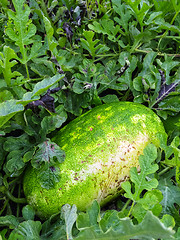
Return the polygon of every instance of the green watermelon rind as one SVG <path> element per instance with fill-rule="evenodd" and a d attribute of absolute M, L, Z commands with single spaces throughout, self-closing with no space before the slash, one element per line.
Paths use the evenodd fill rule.
<path fill-rule="evenodd" d="M 150 142 L 159 147 L 159 140 L 156 134 L 161 133 L 166 134 L 162 123 L 158 116 L 150 109 L 138 103 L 126 102 L 113 102 L 115 103 L 106 104 L 96 107 L 72 121 L 59 131 L 56 137 L 51 140 L 55 142 L 66 152 L 66 158 L 64 162 L 59 164 L 60 170 L 60 181 L 56 184 L 54 188 L 48 190 L 41 187 L 37 177 L 37 170 L 30 167 L 27 170 L 24 177 L 24 192 L 27 198 L 28 203 L 34 207 L 38 215 L 43 218 L 47 218 L 53 214 L 59 212 L 62 206 L 67 203 L 71 205 L 75 204 L 79 210 L 84 211 L 96 199 L 102 206 L 108 202 L 116 196 L 120 190 L 121 182 L 126 180 L 129 175 L 129 171 L 131 167 L 139 167 L 138 161 L 139 155 L 143 154 L 143 150 Z"/>

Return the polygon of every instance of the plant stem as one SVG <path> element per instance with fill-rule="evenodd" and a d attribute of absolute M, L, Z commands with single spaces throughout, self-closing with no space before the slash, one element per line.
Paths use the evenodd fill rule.
<path fill-rule="evenodd" d="M 16 217 L 19 217 L 20 209 L 20 204 L 19 203 L 17 204 Z M 18 199 L 20 199 L 21 189 L 21 184 L 19 184 L 18 189 Z"/>
<path fill-rule="evenodd" d="M 26 62 L 25 65 L 27 76 L 28 81 L 30 79 L 28 67 Z"/>
<path fill-rule="evenodd" d="M 171 167 L 167 167 L 160 172 L 157 174 L 160 176 L 167 172 Z"/>
<path fill-rule="evenodd" d="M 135 203 L 134 200 L 133 202 L 127 216 L 128 218 L 130 216 Z"/>
<path fill-rule="evenodd" d="M 180 54 L 174 54 L 160 53 L 161 52 L 157 53 L 159 55 L 157 56 L 162 56 L 166 55 L 172 57 L 170 56 L 175 57 L 180 57 Z M 146 54 L 152 51 L 147 50 L 144 50 L 138 49 L 136 47 L 135 52 L 140 53 Z"/>
<path fill-rule="evenodd" d="M 12 195 L 9 191 L 10 190 L 6 190 L 5 193 L 10 200 L 16 203 L 27 203 L 26 199 L 24 198 L 17 198 Z"/>
<path fill-rule="evenodd" d="M 127 207 L 130 203 L 131 201 L 131 199 L 128 199 L 123 207 L 121 211 L 123 212 Z"/>
<path fill-rule="evenodd" d="M 164 38 L 173 38 L 180 39 L 180 36 L 164 36 Z M 157 35 L 155 38 L 157 39 L 162 37 L 162 35 Z"/>
<path fill-rule="evenodd" d="M 4 211 L 6 207 L 9 202 L 9 199 L 7 199 L 4 204 L 3 207 L 0 212 L 0 217 Z"/>

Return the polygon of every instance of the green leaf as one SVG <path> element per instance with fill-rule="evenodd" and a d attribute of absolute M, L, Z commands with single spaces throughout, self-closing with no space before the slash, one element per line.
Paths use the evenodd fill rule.
<path fill-rule="evenodd" d="M 173 25 L 167 22 L 165 22 L 164 18 L 160 17 L 158 18 L 157 18 L 154 20 L 156 24 L 157 25 L 159 30 L 163 30 L 162 29 L 167 31 L 171 31 L 176 33 L 179 34 L 180 32 L 179 28 L 178 27 L 178 26 Z"/>
<path fill-rule="evenodd" d="M 153 5 L 150 5 L 148 2 L 140 0 L 132 1 L 134 0 L 125 0 L 125 2 L 129 5 L 131 9 L 141 26 L 141 29 L 143 25 L 143 21 L 145 17 L 149 10 Z"/>
<path fill-rule="evenodd" d="M 17 56 L 13 49 L 7 46 L 4 46 L 3 49 L 3 53 L 0 53 L 1 58 L 0 61 L 0 67 L 2 70 L 4 77 L 4 79 L 8 87 L 10 87 L 14 85 L 14 77 L 15 79 L 17 76 L 21 76 L 21 74 L 20 73 L 16 71 L 12 71 L 12 67 L 14 67 L 18 62 L 15 60 L 12 59 L 17 59 Z"/>
<path fill-rule="evenodd" d="M 61 163 L 63 162 L 65 158 L 65 154 L 58 145 L 48 139 L 46 141 L 37 145 L 35 149 L 34 154 L 31 161 L 32 166 L 39 169 L 38 173 L 38 177 L 41 185 L 44 188 L 49 189 L 53 187 L 54 187 L 55 183 L 59 181 L 60 177 L 60 170 L 58 166 L 57 167 L 57 163 Z"/>
<path fill-rule="evenodd" d="M 78 116 L 82 113 L 82 109 L 81 107 L 85 108 L 88 107 L 89 103 L 91 99 L 91 96 L 89 94 L 85 93 L 79 94 L 79 96 L 73 92 L 71 92 L 71 91 L 67 93 L 66 102 L 65 100 L 64 107 L 67 112 L 70 112 L 75 115 Z"/>
<path fill-rule="evenodd" d="M 32 60 L 34 62 L 30 64 L 30 67 L 32 71 L 33 71 L 40 76 L 44 77 L 43 78 L 48 76 L 52 76 L 56 74 L 56 70 L 54 65 L 49 59 L 48 61 L 48 57 L 42 57 L 40 58 L 36 58 Z"/>
<path fill-rule="evenodd" d="M 80 38 L 82 47 L 88 51 L 93 58 L 99 53 L 100 54 L 107 52 L 110 49 L 106 46 L 101 44 L 98 44 L 99 40 L 97 39 L 93 41 L 93 38 L 95 33 L 93 31 L 89 31 L 83 30 L 83 34 L 85 38 L 86 39 Z"/>
<path fill-rule="evenodd" d="M 43 166 L 39 169 L 37 177 L 40 183 L 42 188 L 44 188 L 48 190 L 54 187 L 56 183 L 60 181 L 60 170 L 58 166 L 54 166 L 54 165 L 52 166 L 51 164 L 47 164 Z"/>
<path fill-rule="evenodd" d="M 176 234 L 175 235 L 175 240 L 180 240 L 180 227 L 179 227 Z M 166 238 L 166 240 L 167 240 L 167 239 Z"/>
<path fill-rule="evenodd" d="M 77 228 L 82 231 L 83 230 L 89 227 L 96 226 L 100 219 L 100 208 L 98 203 L 96 202 L 98 201 L 94 201 L 90 207 L 88 208 L 86 213 L 80 212 L 82 213 L 79 213 L 77 220 Z"/>
<path fill-rule="evenodd" d="M 88 25 L 89 28 L 94 31 L 98 33 L 101 33 L 108 36 L 108 39 L 113 42 L 118 42 L 120 37 L 122 36 L 120 34 L 117 38 L 117 35 L 120 31 L 122 34 L 122 30 L 121 30 L 119 25 L 114 26 L 114 21 L 113 21 L 110 19 L 101 19 L 103 20 L 99 20 L 99 22 L 95 21 L 94 20 L 93 25 L 91 24 Z"/>
<path fill-rule="evenodd" d="M 155 216 L 159 216 L 162 210 L 162 205 L 160 204 L 161 200 L 162 202 L 163 196 L 160 190 L 154 189 L 154 190 L 146 192 L 143 197 L 138 202 L 134 207 L 132 211 L 132 215 L 139 221 L 137 222 L 141 222 L 145 216 L 147 210 L 152 211 L 152 212 Z"/>
<path fill-rule="evenodd" d="M 56 143 L 52 142 L 48 139 L 46 141 L 37 145 L 36 148 L 34 155 L 32 159 L 32 163 L 33 167 L 38 168 L 39 168 L 42 163 L 49 164 L 49 163 L 54 164 L 57 160 L 60 164 L 61 163 L 64 161 L 65 155 L 64 151 L 62 150 L 61 149 Z"/>
<path fill-rule="evenodd" d="M 65 223 L 64 219 L 61 219 L 60 217 L 60 213 L 57 213 L 53 215 L 47 220 L 42 224 L 41 238 L 44 240 L 48 239 L 53 240 L 62 240 L 66 239 L 66 230 Z"/>
<path fill-rule="evenodd" d="M 126 5 L 119 0 L 112 0 L 113 8 L 115 11 L 119 16 L 120 17 L 115 17 L 114 19 L 119 25 L 123 27 L 126 33 L 127 34 L 128 34 L 129 22 L 132 13 L 131 12 L 129 9 L 127 9 Z M 121 32 L 124 36 L 123 31 L 121 31 Z"/>
<path fill-rule="evenodd" d="M 65 77 L 64 76 L 63 74 L 57 74 L 52 77 L 46 78 L 43 80 L 39 82 L 35 85 L 33 90 L 32 93 L 32 98 L 36 96 L 40 95 L 46 91 L 53 85 Z"/>
<path fill-rule="evenodd" d="M 167 228 L 172 229 L 175 227 L 175 222 L 173 217 L 169 215 L 165 214 L 167 215 L 164 215 L 162 219 L 161 220 L 161 221 Z"/>
<path fill-rule="evenodd" d="M 59 105 L 56 109 L 56 114 L 54 114 L 50 116 L 45 116 L 41 122 L 41 127 L 40 134 L 44 134 L 45 135 L 56 129 L 61 127 L 62 124 L 66 121 L 67 117 L 67 115 L 62 105 Z"/>
<path fill-rule="evenodd" d="M 157 151 L 156 147 L 152 144 L 149 144 L 144 150 L 142 155 L 140 155 L 139 160 L 140 170 L 141 168 L 140 173 L 138 173 L 137 168 L 133 167 L 130 171 L 130 178 L 132 182 L 133 182 L 135 186 L 134 193 L 132 193 L 131 186 L 130 182 L 124 182 L 122 183 L 122 187 L 125 191 L 125 198 L 129 198 L 135 202 L 139 200 L 140 199 L 140 195 L 144 189 L 149 191 L 158 186 L 158 180 L 154 178 L 150 180 L 146 179 L 148 175 L 154 173 L 158 170 L 158 165 L 156 164 L 152 164 L 155 160 L 157 157 Z"/>
<path fill-rule="evenodd" d="M 22 155 L 19 150 L 10 152 L 8 155 L 6 164 L 5 164 L 3 169 L 6 173 L 8 176 L 15 177 L 19 176 L 22 172 L 25 166 L 25 164 L 23 160 Z"/>
<path fill-rule="evenodd" d="M 73 239 L 80 240 L 88 239 L 95 240 L 105 239 L 122 240 L 136 239 L 143 240 L 160 239 L 164 238 L 173 239 L 174 230 L 173 232 L 171 228 L 166 227 L 160 220 L 149 211 L 147 211 L 145 216 L 143 220 L 139 225 L 135 225 L 130 218 L 118 218 L 119 213 L 116 211 L 111 211 L 105 213 L 100 220 L 99 225 L 95 224 L 88 223 L 87 226 L 84 218 L 77 220 L 79 222 L 77 226 L 80 225 L 85 226 L 81 229 L 80 227 L 80 233 Z M 97 224 L 97 217 L 95 214 L 96 220 Z"/>
<path fill-rule="evenodd" d="M 7 90 L 3 90 L 5 91 L 1 91 L 0 94 L 0 103 L 5 102 L 5 101 L 13 99 L 13 96 L 11 92 Z"/>
<path fill-rule="evenodd" d="M 24 236 L 21 235 L 14 231 L 12 231 L 8 239 L 9 240 L 16 240 L 14 239 L 19 240 L 24 240 Z M 3 240 L 4 240 L 4 239 L 3 238 Z"/>
<path fill-rule="evenodd" d="M 176 92 L 172 92 L 158 104 L 158 109 L 166 111 L 164 110 L 167 110 L 171 112 L 178 112 L 176 113 L 180 112 L 180 93 Z"/>
<path fill-rule="evenodd" d="M 61 217 L 65 220 L 65 224 L 66 228 L 67 239 L 71 240 L 73 239 L 72 234 L 72 230 L 73 226 L 76 221 L 77 217 L 77 208 L 74 204 L 72 207 L 68 204 L 65 204 L 61 209 Z"/>
<path fill-rule="evenodd" d="M 17 228 L 12 232 L 14 234 L 12 235 L 18 234 L 19 234 L 19 235 L 24 237 L 24 239 L 29 240 L 38 240 L 42 239 L 40 237 L 41 226 L 42 228 L 41 223 L 40 221 L 36 221 L 28 220 L 29 221 L 25 221 L 19 224 Z M 11 239 L 13 239 L 12 236 Z"/>
<path fill-rule="evenodd" d="M 157 59 L 157 62 L 158 64 L 164 72 L 165 74 L 165 81 L 167 85 L 171 84 L 171 79 L 170 74 L 171 76 L 171 71 L 176 67 L 180 66 L 180 65 L 179 61 L 173 61 L 173 57 L 172 57 L 165 55 L 165 61 L 163 62 L 162 63 L 160 59 Z"/>
<path fill-rule="evenodd" d="M 107 95 L 103 97 L 101 97 L 101 101 L 102 99 L 104 103 L 108 103 L 115 102 L 119 101 L 118 97 L 116 95 L 112 95 L 110 94 L 108 95 Z"/>
<path fill-rule="evenodd" d="M 163 122 L 165 129 L 169 136 L 172 135 L 175 137 L 175 136 L 179 136 L 180 138 L 180 113 L 178 113 L 178 114 L 174 116 L 170 116 L 165 120 Z"/>
<path fill-rule="evenodd" d="M 36 31 L 36 27 L 31 21 L 29 18 L 30 13 L 30 9 L 28 5 L 24 5 L 25 0 L 13 0 L 13 4 L 16 12 L 14 12 L 11 10 L 8 11 L 9 20 L 8 25 L 6 29 L 6 33 L 12 41 L 15 41 L 16 46 L 19 46 L 22 57 L 23 58 L 18 58 L 18 59 L 21 63 L 26 64 L 29 59 L 28 58 L 27 53 L 27 49 L 25 46 L 33 43 L 33 41 L 32 37 L 35 35 Z M 13 20 L 13 25 L 11 21 L 11 20 Z"/>
<path fill-rule="evenodd" d="M 11 215 L 6 215 L 8 216 L 1 216 L 0 219 L 0 226 L 5 226 L 3 227 L 7 226 L 12 229 L 15 229 L 19 224 L 19 222 L 15 216 Z"/>
<path fill-rule="evenodd" d="M 129 89 L 132 91 L 133 95 L 135 91 L 133 85 L 133 80 L 132 82 L 133 77 L 133 73 L 137 66 L 138 60 L 136 56 L 132 56 L 129 52 L 121 52 L 119 57 L 118 61 L 121 65 L 121 68 L 119 69 L 123 69 L 125 65 L 126 67 L 128 64 L 128 67 L 123 75 L 119 77 L 118 81 L 122 84 L 123 84 L 129 87 Z"/>
<path fill-rule="evenodd" d="M 18 137 L 8 137 L 4 144 L 4 150 L 8 152 L 7 159 L 7 160 L 4 166 L 4 169 L 8 175 L 14 176 L 18 176 L 24 168 L 25 164 L 23 160 L 23 158 L 24 154 L 32 148 L 33 144 L 31 142 L 30 144 L 29 136 L 25 134 L 22 135 Z"/>
<path fill-rule="evenodd" d="M 180 2 L 178 5 L 178 0 L 171 0 L 171 2 L 173 6 L 174 10 L 175 8 L 176 13 L 180 12 Z"/>
<path fill-rule="evenodd" d="M 164 176 L 161 176 L 163 177 L 159 180 L 159 184 L 157 188 L 162 192 L 163 196 L 163 200 L 161 201 L 162 207 L 163 205 L 162 212 L 164 214 L 170 214 L 170 215 L 174 212 L 175 208 L 175 204 L 176 204 L 180 205 L 180 188 L 177 186 L 173 184 L 173 182 Z"/>
<path fill-rule="evenodd" d="M 26 220 L 34 220 L 35 215 L 35 211 L 32 206 L 28 205 L 24 206 L 22 210 L 23 218 Z"/>
<path fill-rule="evenodd" d="M 12 118 L 15 114 L 24 110 L 24 108 L 20 103 L 19 105 L 17 100 L 8 100 L 8 101 L 1 103 L 0 104 L 0 127 L 2 127 L 7 121 L 8 123 L 8 120 Z"/>
<path fill-rule="evenodd" d="M 55 57 L 57 54 L 57 48 L 56 50 L 57 43 L 53 37 L 54 31 L 53 27 L 52 27 L 50 22 L 47 17 L 46 18 L 43 14 L 43 19 L 45 26 L 47 37 L 49 50 L 50 50 Z"/>

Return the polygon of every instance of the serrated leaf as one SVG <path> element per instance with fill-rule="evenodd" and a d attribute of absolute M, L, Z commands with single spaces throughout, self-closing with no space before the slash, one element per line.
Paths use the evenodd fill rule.
<path fill-rule="evenodd" d="M 165 82 L 168 86 L 169 85 L 171 84 L 171 80 L 170 76 L 171 70 L 175 69 L 174 68 L 179 66 L 180 65 L 179 61 L 175 61 L 174 62 L 173 57 L 168 57 L 170 56 L 165 55 L 165 59 L 164 62 L 161 62 L 158 58 L 157 61 L 158 64 L 164 72 L 165 76 Z M 179 79 L 176 80 L 179 81 Z"/>
<path fill-rule="evenodd" d="M 157 18 L 154 20 L 156 24 L 158 27 L 158 29 L 162 30 L 163 29 L 167 31 L 171 31 L 176 33 L 179 34 L 180 32 L 179 27 L 171 24 L 167 22 L 165 22 L 164 18 L 160 17 L 158 18 Z M 156 28 L 157 30 L 157 27 Z"/>
<path fill-rule="evenodd" d="M 42 77 L 52 76 L 56 74 L 56 71 L 55 66 L 50 60 L 49 61 L 47 57 L 42 57 L 40 58 L 36 58 L 32 60 L 34 62 L 30 64 L 30 66 L 31 70 L 35 72 L 37 74 Z"/>
<path fill-rule="evenodd" d="M 61 150 L 61 149 L 56 143 L 52 142 L 48 139 L 45 142 L 41 143 L 36 146 L 36 150 L 34 155 L 31 161 L 33 167 L 38 168 L 43 164 L 50 166 L 51 166 L 57 162 L 61 163 L 63 162 L 65 158 L 65 154 L 63 150 Z"/>
<path fill-rule="evenodd" d="M 24 221 L 18 225 L 18 227 L 12 232 L 15 233 L 19 234 L 19 235 L 24 237 L 24 239 L 29 240 L 40 240 L 41 223 L 40 221 L 36 221 L 28 220 L 29 221 Z"/>
<path fill-rule="evenodd" d="M 179 136 L 180 138 L 180 113 L 178 113 L 178 114 L 174 116 L 170 116 L 165 120 L 163 122 L 164 126 L 166 131 L 169 136 L 172 135 L 174 139 L 175 136 Z"/>
<path fill-rule="evenodd" d="M 19 58 L 18 59 L 21 63 L 26 64 L 28 60 L 27 51 L 26 47 L 25 46 L 33 43 L 33 41 L 32 37 L 35 35 L 36 31 L 36 27 L 31 21 L 29 18 L 30 13 L 30 9 L 28 5 L 24 5 L 25 0 L 12 0 L 15 9 L 15 13 L 11 10 L 8 11 L 9 19 L 12 19 L 14 24 L 13 24 L 9 21 L 8 25 L 6 29 L 6 33 L 9 37 L 11 40 L 15 41 L 15 43 L 20 49 L 21 55 L 22 53 L 22 58 L 17 57 Z"/>
<path fill-rule="evenodd" d="M 72 240 L 73 239 L 72 234 L 72 230 L 73 226 L 76 221 L 77 217 L 77 208 L 74 204 L 72 207 L 68 204 L 65 204 L 61 209 L 61 217 L 65 220 L 66 232 L 67 238 L 68 240 Z"/>
<path fill-rule="evenodd" d="M 118 61 L 121 65 L 121 69 L 122 68 L 127 65 L 128 65 L 128 67 L 124 73 L 119 77 L 118 81 L 122 84 L 122 83 L 129 87 L 130 90 L 134 93 L 133 80 L 132 82 L 133 76 L 132 78 L 133 73 L 137 66 L 138 61 L 136 56 L 132 56 L 129 52 L 121 52 L 119 57 Z"/>
<path fill-rule="evenodd" d="M 93 24 L 89 24 L 88 27 L 92 30 L 98 33 L 103 33 L 101 34 L 107 35 L 109 40 L 114 42 L 118 42 L 118 40 L 120 37 L 120 35 L 117 37 L 118 32 L 123 32 L 120 30 L 120 26 L 118 25 L 115 26 L 113 21 L 110 19 L 103 19 L 99 21 L 100 22 L 94 21 Z"/>
<path fill-rule="evenodd" d="M 159 216 L 162 210 L 162 205 L 160 204 L 161 200 L 162 202 L 163 196 L 160 190 L 154 189 L 154 190 L 146 192 L 143 197 L 138 202 L 134 207 L 132 211 L 132 215 L 138 220 L 139 224 L 143 219 L 144 218 L 147 211 L 152 211 L 152 212 L 155 216 Z"/>
<path fill-rule="evenodd" d="M 23 160 L 23 157 L 26 152 L 30 150 L 33 146 L 33 145 L 29 140 L 29 136 L 25 134 L 22 135 L 18 137 L 10 137 L 5 141 L 4 146 L 3 145 L 4 150 L 8 152 L 7 159 L 7 160 L 4 166 L 4 169 L 8 175 L 14 176 L 18 176 L 24 168 L 25 164 Z"/>
<path fill-rule="evenodd" d="M 15 114 L 24 110 L 24 107 L 20 104 L 16 104 L 19 102 L 16 100 L 12 100 L 14 99 L 1 103 L 0 104 L 0 127 L 2 127 L 7 121 L 8 123 L 8 120 L 12 118 Z"/>
<path fill-rule="evenodd" d="M 169 214 L 171 215 L 175 207 L 174 204 L 176 204 L 180 205 L 180 189 L 179 187 L 174 185 L 170 180 L 165 177 L 162 177 L 159 182 L 159 184 L 157 188 L 161 191 L 163 195 L 163 199 L 161 203 L 163 207 L 162 212 L 164 214 Z"/>
<path fill-rule="evenodd" d="M 89 31 L 83 30 L 83 34 L 85 38 L 86 39 L 80 38 L 82 47 L 88 51 L 93 58 L 95 57 L 98 52 L 102 54 L 103 53 L 109 50 L 110 49 L 106 46 L 101 44 L 97 44 L 99 43 L 99 40 L 97 39 L 93 40 L 94 34 L 96 34 L 92 31 Z"/>
<path fill-rule="evenodd" d="M 129 5 L 132 10 L 132 11 L 137 19 L 141 26 L 142 28 L 143 24 L 143 21 L 146 15 L 149 10 L 153 5 L 151 5 L 144 1 L 138 0 L 135 1 L 131 0 L 125 0 L 125 2 Z"/>
<path fill-rule="evenodd" d="M 100 219 L 100 208 L 98 203 L 96 202 L 98 201 L 93 201 L 92 205 L 87 209 L 86 213 L 81 212 L 78 216 L 77 221 L 77 225 L 78 229 L 82 231 L 83 230 L 87 228 L 87 227 L 96 226 Z"/>
<path fill-rule="evenodd" d="M 19 150 L 10 152 L 8 155 L 6 163 L 4 166 L 3 170 L 5 171 L 8 176 L 15 177 L 19 176 L 22 172 L 24 167 L 25 167 L 25 164 L 23 160 L 22 155 Z"/>
<path fill-rule="evenodd" d="M 119 0 L 112 0 L 113 8 L 114 9 L 117 14 L 118 12 L 119 17 L 115 17 L 114 19 L 119 25 L 123 27 L 127 35 L 128 32 L 129 24 L 128 24 L 131 17 L 131 11 L 128 9 L 127 9 L 126 5 Z M 124 35 L 122 30 L 122 32 L 120 32 Z"/>
<path fill-rule="evenodd" d="M 155 173 L 158 169 L 158 165 L 156 164 L 152 164 L 155 160 L 157 157 L 157 151 L 156 147 L 152 144 L 150 144 L 144 149 L 143 154 L 144 155 L 140 155 L 139 160 L 140 169 L 141 169 L 139 174 L 136 167 L 130 169 L 130 178 L 133 183 L 134 183 L 135 187 L 134 193 L 132 193 L 131 186 L 130 182 L 123 182 L 122 184 L 122 188 L 126 191 L 125 196 L 125 197 L 129 198 L 134 201 L 138 201 L 140 199 L 140 195 L 142 191 L 146 189 L 147 190 L 149 191 L 158 186 L 158 182 L 156 178 L 149 180 L 148 181 L 146 177 L 150 174 Z"/>
<path fill-rule="evenodd" d="M 169 239 L 173 239 L 174 230 L 173 232 L 172 229 L 171 229 L 165 226 L 157 217 L 152 214 L 152 212 L 148 211 L 147 212 L 143 220 L 140 224 L 137 225 L 133 224 L 132 220 L 129 218 L 120 218 L 118 217 L 119 213 L 116 211 L 112 211 L 110 212 L 106 212 L 104 216 L 100 221 L 99 225 L 91 225 L 83 228 L 78 235 L 73 239 L 80 240 L 88 239 L 95 240 L 105 239 L 122 240 L 136 239 L 143 240 L 149 240 L 161 238 L 165 237 Z M 105 217 L 105 222 L 104 220 Z"/>
<path fill-rule="evenodd" d="M 17 59 L 17 56 L 13 49 L 7 46 L 4 46 L 3 49 L 3 53 L 0 53 L 1 58 L 0 63 L 0 67 L 2 70 L 4 77 L 4 79 L 8 87 L 10 87 L 14 85 L 14 81 L 13 83 L 12 79 L 18 77 L 16 76 L 21 76 L 21 73 L 20 73 L 16 71 L 12 71 L 12 67 L 16 65 L 18 62 L 15 60 L 12 59 Z"/>

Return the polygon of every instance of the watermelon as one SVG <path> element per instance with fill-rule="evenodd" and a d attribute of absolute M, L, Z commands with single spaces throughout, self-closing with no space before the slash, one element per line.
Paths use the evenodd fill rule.
<path fill-rule="evenodd" d="M 72 121 L 60 130 L 52 140 L 60 146 L 65 151 L 66 157 L 64 163 L 59 163 L 60 173 L 60 181 L 56 183 L 54 187 L 50 189 L 46 189 L 42 187 L 38 178 L 38 170 L 30 166 L 25 173 L 23 185 L 25 195 L 29 204 L 33 206 L 38 216 L 42 218 L 47 218 L 60 211 L 62 206 L 67 203 L 71 205 L 75 204 L 79 210 L 84 211 L 92 204 L 93 200 L 97 200 L 102 207 L 117 196 L 121 187 L 121 183 L 129 178 L 129 171 L 131 167 L 136 167 L 139 169 L 138 157 L 142 154 L 144 149 L 150 142 L 159 148 L 159 143 L 158 133 L 166 134 L 162 123 L 159 117 L 150 109 L 141 104 L 129 102 L 113 102 L 115 103 L 104 104 L 94 108 Z"/>

